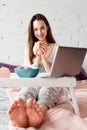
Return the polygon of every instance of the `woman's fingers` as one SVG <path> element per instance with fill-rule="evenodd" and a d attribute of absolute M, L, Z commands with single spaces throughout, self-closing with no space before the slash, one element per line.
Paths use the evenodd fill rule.
<path fill-rule="evenodd" d="M 47 50 L 47 45 L 43 42 L 39 41 L 35 43 L 33 49 L 33 51 L 35 55 L 45 55 Z"/>

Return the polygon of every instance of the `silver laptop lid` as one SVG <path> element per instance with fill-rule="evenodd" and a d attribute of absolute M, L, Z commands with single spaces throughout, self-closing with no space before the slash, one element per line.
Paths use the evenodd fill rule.
<path fill-rule="evenodd" d="M 56 56 L 55 54 L 54 61 L 51 68 L 50 77 L 58 77 L 56 78 L 63 76 L 74 76 L 78 74 L 79 74 L 80 70 L 84 60 L 86 54 L 87 48 L 81 48 L 73 47 L 69 47 L 59 46 L 57 49 Z"/>

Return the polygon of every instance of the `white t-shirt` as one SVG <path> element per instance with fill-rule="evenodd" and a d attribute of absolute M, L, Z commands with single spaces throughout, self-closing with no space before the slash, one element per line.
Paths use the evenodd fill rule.
<path fill-rule="evenodd" d="M 58 44 L 56 43 L 54 43 L 51 49 L 51 53 L 47 56 L 47 60 L 50 61 L 48 62 L 52 64 L 54 59 L 56 50 L 58 46 Z M 29 56 L 29 52 L 26 46 L 24 54 L 24 66 L 28 67 L 32 67 L 31 66 L 28 56 Z M 45 72 L 45 70 L 43 64 L 41 64 L 39 68 L 40 70 L 40 72 Z"/>

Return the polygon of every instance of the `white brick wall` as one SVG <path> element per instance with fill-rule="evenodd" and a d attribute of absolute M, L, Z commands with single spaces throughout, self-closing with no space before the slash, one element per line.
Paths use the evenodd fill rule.
<path fill-rule="evenodd" d="M 56 40 L 60 45 L 71 46 L 76 46 L 87 47 L 87 0 L 30 0 L 0 0 L 0 61 L 15 64 L 22 64 L 23 62 L 23 58 L 24 48 L 27 42 L 27 30 L 29 22 L 33 14 L 38 13 L 43 13 L 48 19 L 51 25 L 54 36 Z M 87 64 L 85 59 L 85 66 L 84 64 L 85 68 Z"/>

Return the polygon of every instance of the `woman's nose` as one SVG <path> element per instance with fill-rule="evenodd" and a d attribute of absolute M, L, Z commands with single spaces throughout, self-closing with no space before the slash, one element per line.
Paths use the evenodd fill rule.
<path fill-rule="evenodd" d="M 40 35 L 41 34 L 41 30 L 38 30 L 38 34 Z"/>

